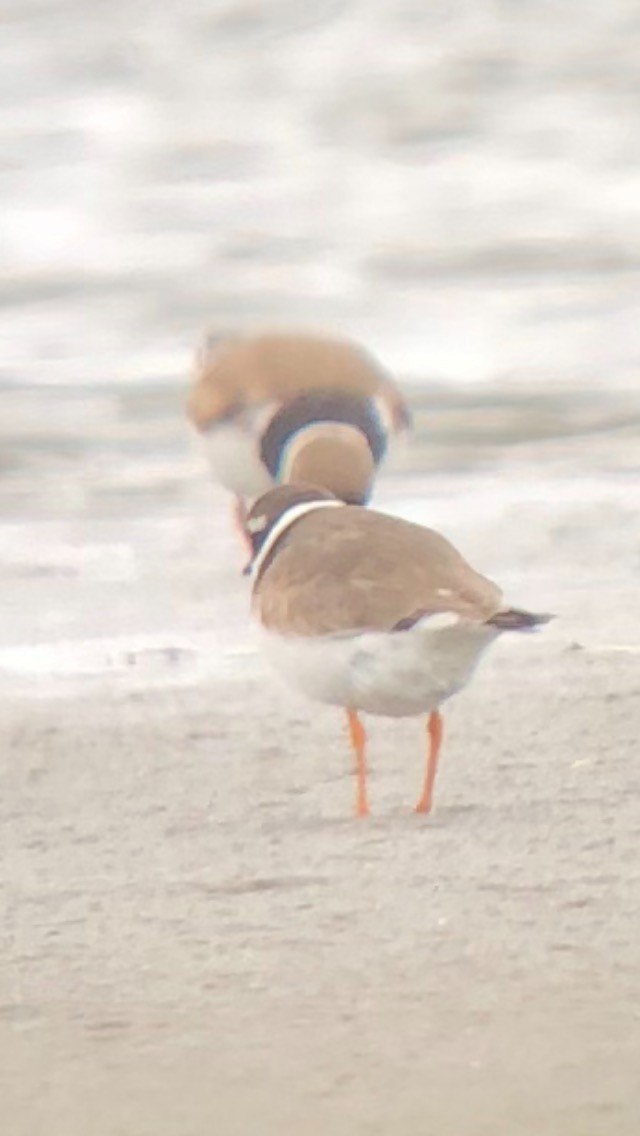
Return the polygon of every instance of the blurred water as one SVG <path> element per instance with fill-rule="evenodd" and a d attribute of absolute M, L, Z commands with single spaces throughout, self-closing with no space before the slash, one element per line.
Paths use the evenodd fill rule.
<path fill-rule="evenodd" d="M 119 1 L 88 4 L 36 1 L 5 8 L 0 46 L 0 328 L 3 381 L 14 383 L 91 383 L 178 377 L 205 322 L 221 327 L 276 321 L 332 326 L 360 335 L 407 375 L 451 381 L 560 382 L 635 388 L 640 344 L 640 146 L 638 126 L 640 15 L 630 0 L 605 5 L 585 0 L 577 17 L 556 0 L 484 0 L 420 3 L 407 0 L 329 0 L 311 11 L 291 0 L 170 0 L 160 7 Z"/>
<path fill-rule="evenodd" d="M 161 636 L 170 606 L 160 580 L 166 550 L 191 548 L 204 519 L 218 509 L 208 556 L 232 556 L 223 501 L 210 496 L 190 448 L 181 405 L 193 348 L 203 329 L 293 323 L 342 331 L 372 346 L 406 385 L 416 412 L 417 442 L 395 455 L 390 470 L 412 478 L 392 498 L 434 495 L 440 473 L 475 471 L 475 500 L 501 501 L 496 475 L 508 486 L 512 504 L 535 477 L 591 478 L 607 500 L 626 502 L 637 471 L 640 436 L 640 134 L 638 130 L 640 15 L 630 0 L 582 2 L 578 18 L 557 0 L 429 0 L 330 0 L 311 9 L 290 0 L 167 0 L 162 4 L 33 0 L 5 7 L 0 26 L 0 478 L 0 575 L 14 598 L 3 614 L 4 639 L 11 644 L 132 629 Z M 185 594 L 180 628 L 190 632 L 204 617 L 188 588 L 204 589 L 205 559 L 194 569 L 185 550 L 174 578 Z M 103 609 L 95 599 L 105 591 L 128 599 Z"/>

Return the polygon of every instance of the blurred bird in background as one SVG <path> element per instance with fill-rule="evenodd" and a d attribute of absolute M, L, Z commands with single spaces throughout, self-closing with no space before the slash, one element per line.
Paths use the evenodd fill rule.
<path fill-rule="evenodd" d="M 386 453 L 390 436 L 410 428 L 410 415 L 403 396 L 388 373 L 368 352 L 350 341 L 316 334 L 277 332 L 206 340 L 199 353 L 187 404 L 187 415 L 201 438 L 214 478 L 234 495 L 234 520 L 243 535 L 250 502 L 277 484 L 312 482 L 350 504 L 366 504 L 371 494 L 376 474 Z"/>

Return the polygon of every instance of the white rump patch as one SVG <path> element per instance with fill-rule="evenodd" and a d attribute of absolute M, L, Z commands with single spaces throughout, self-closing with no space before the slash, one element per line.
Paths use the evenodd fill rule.
<path fill-rule="evenodd" d="M 458 625 L 460 621 L 460 617 L 456 613 L 450 612 L 441 612 L 427 615 L 417 621 L 414 626 L 418 628 L 422 627 L 431 631 L 433 631 L 450 628 Z"/>

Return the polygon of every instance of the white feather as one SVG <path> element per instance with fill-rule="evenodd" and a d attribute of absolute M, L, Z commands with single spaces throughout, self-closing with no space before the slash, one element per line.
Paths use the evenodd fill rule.
<path fill-rule="evenodd" d="M 236 495 L 253 499 L 261 495 L 273 486 L 273 481 L 269 472 L 260 459 L 257 439 L 252 431 L 242 419 L 233 419 L 213 426 L 200 435 L 203 451 L 214 476 L 219 483 Z"/>
<path fill-rule="evenodd" d="M 344 503 L 336 499 L 330 499 L 306 502 L 295 505 L 286 510 L 273 526 L 262 546 L 251 564 L 251 575 L 256 576 L 265 560 L 278 540 L 294 522 L 309 513 L 328 507 L 343 507 Z M 250 525 L 254 525 L 262 519 L 258 517 L 253 519 Z M 249 531 L 257 531 L 252 526 Z"/>

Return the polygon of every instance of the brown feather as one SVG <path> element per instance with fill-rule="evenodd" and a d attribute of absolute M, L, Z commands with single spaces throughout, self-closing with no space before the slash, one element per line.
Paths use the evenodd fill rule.
<path fill-rule="evenodd" d="M 418 612 L 429 614 L 451 612 L 470 620 L 484 623 L 501 609 L 501 592 L 494 583 L 474 571 L 447 540 L 433 530 L 356 506 L 312 512 L 295 522 L 281 537 L 259 576 L 254 589 L 254 601 L 264 626 L 288 634 L 319 635 L 368 630 L 388 631 Z"/>
<path fill-rule="evenodd" d="M 375 472 L 375 464 L 367 440 L 359 430 L 345 424 L 322 422 L 304 431 L 290 444 L 282 474 L 282 482 L 292 484 L 304 482 L 317 485 L 335 494 L 338 498 L 351 503 L 363 503 L 368 499 Z"/>
<path fill-rule="evenodd" d="M 394 430 L 409 425 L 409 414 L 401 394 L 388 374 L 376 360 L 360 347 L 348 341 L 312 334 L 282 332 L 227 339 L 209 346 L 205 344 L 198 356 L 194 381 L 187 400 L 187 413 L 196 427 L 204 429 L 236 407 L 261 405 L 272 401 L 283 402 L 309 390 L 333 388 L 364 396 L 377 395 L 385 405 Z"/>

